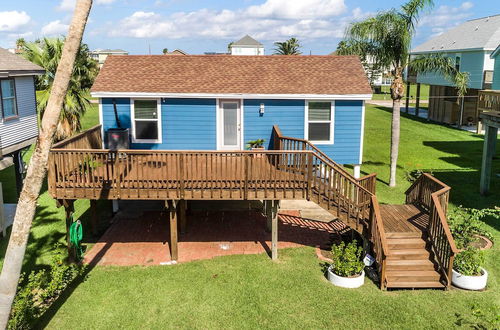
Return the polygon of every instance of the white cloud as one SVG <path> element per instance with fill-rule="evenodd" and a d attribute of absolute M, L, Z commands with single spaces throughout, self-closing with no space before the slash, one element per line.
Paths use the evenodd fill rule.
<path fill-rule="evenodd" d="M 342 37 L 346 26 L 350 20 L 365 16 L 359 8 L 355 9 L 350 17 L 338 17 L 347 10 L 343 0 L 303 0 L 299 1 L 279 0 L 268 0 L 262 4 L 237 10 L 216 10 L 204 9 L 188 12 L 178 12 L 166 17 L 154 12 L 137 11 L 110 28 L 108 32 L 110 36 L 126 36 L 140 38 L 169 38 L 173 39 L 187 37 L 230 38 L 238 38 L 247 33 L 258 39 L 265 40 L 276 40 L 293 36 L 304 39 L 331 37 Z"/>
<path fill-rule="evenodd" d="M 0 32 L 10 32 L 17 31 L 26 26 L 31 21 L 31 17 L 27 13 L 23 11 L 4 11 L 0 13 Z"/>
<path fill-rule="evenodd" d="M 63 24 L 60 20 L 56 20 L 51 22 L 50 22 L 44 26 L 43 26 L 41 31 L 42 35 L 49 36 L 53 36 L 58 35 L 65 34 L 68 32 L 69 26 L 68 24 Z"/>
<path fill-rule="evenodd" d="M 445 5 L 439 6 L 436 10 L 425 16 L 420 20 L 419 25 L 420 26 L 437 27 L 441 27 L 442 29 L 441 33 L 447 29 L 462 22 L 473 14 L 469 11 L 473 6 L 473 2 L 463 2 L 462 4 L 456 7 L 447 6 Z"/>
<path fill-rule="evenodd" d="M 76 0 L 61 0 L 60 4 L 56 7 L 58 10 L 63 11 L 73 11 L 75 7 L 76 3 Z M 96 0 L 95 3 L 98 4 L 107 5 L 111 4 L 117 0 Z"/>

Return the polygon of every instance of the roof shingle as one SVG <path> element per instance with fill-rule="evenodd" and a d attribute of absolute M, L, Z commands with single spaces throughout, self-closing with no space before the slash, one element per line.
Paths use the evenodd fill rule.
<path fill-rule="evenodd" d="M 40 74 L 44 72 L 44 69 L 37 65 L 25 59 L 20 55 L 14 54 L 5 49 L 0 48 L 0 71 L 26 71 L 33 72 L 36 74 Z"/>
<path fill-rule="evenodd" d="M 358 56 L 241 56 L 221 55 L 217 56 L 205 55 L 170 56 L 154 55 L 134 55 L 132 56 L 109 56 L 99 74 L 92 88 L 92 92 L 168 93 L 244 94 L 320 94 L 335 95 L 358 94 L 372 94 L 371 89 Z"/>

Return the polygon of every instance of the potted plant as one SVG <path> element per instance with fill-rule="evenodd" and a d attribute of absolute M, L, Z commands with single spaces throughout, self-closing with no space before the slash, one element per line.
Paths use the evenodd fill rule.
<path fill-rule="evenodd" d="M 264 145 L 265 140 L 263 139 L 255 139 L 257 140 L 248 141 L 247 144 L 247 149 L 256 150 L 263 150 L 264 148 L 263 143 Z"/>
<path fill-rule="evenodd" d="M 353 240 L 352 242 L 346 245 L 343 241 L 338 245 L 332 245 L 332 264 L 327 268 L 328 279 L 331 283 L 337 286 L 347 288 L 356 288 L 362 286 L 364 283 L 365 272 L 364 274 L 364 264 L 361 257 L 363 252 L 362 247 L 358 246 L 356 240 Z"/>
<path fill-rule="evenodd" d="M 460 288 L 468 290 L 481 290 L 485 288 L 487 283 L 488 273 L 482 266 L 484 262 L 483 252 L 478 249 L 473 247 L 469 247 L 457 254 L 454 260 L 452 272 L 452 284 Z"/>

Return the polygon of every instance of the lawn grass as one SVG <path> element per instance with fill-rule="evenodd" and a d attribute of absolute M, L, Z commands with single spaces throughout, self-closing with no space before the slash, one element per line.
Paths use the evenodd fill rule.
<path fill-rule="evenodd" d="M 390 86 L 382 86 L 382 90 L 381 88 L 382 93 L 377 94 L 373 94 L 372 100 L 391 100 L 390 93 Z M 421 100 L 428 100 L 429 94 L 429 85 L 421 84 L 420 95 Z M 410 84 L 410 95 L 411 99 L 415 99 L 416 97 L 416 84 L 412 84 L 411 86 Z M 406 94 L 406 90 L 405 88 L 405 92 Z"/>
<path fill-rule="evenodd" d="M 326 280 L 312 248 L 303 248 L 280 250 L 280 260 L 276 263 L 271 262 L 267 255 L 246 255 L 223 257 L 173 266 L 129 267 L 98 267 L 90 269 L 86 279 L 78 283 L 54 304 L 43 319 L 43 324 L 50 328 L 281 328 L 420 328 L 453 328 L 456 313 L 468 314 L 473 303 L 485 307 L 497 305 L 500 300 L 498 277 L 500 270 L 500 257 L 498 244 L 486 253 L 486 267 L 489 273 L 488 291 L 479 293 L 462 291 L 410 290 L 382 292 L 368 278 L 362 289 L 350 290 L 333 287 Z M 390 188 L 386 185 L 389 175 L 390 112 L 383 108 L 367 106 L 363 172 L 378 172 L 377 195 L 382 203 L 404 203 L 404 190 L 410 185 L 404 178 L 405 169 L 411 170 L 417 167 L 433 171 L 435 176 L 452 186 L 451 204 L 480 208 L 499 205 L 500 181 L 497 176 L 492 178 L 492 194 L 482 198 L 478 193 L 479 172 L 482 148 L 482 138 L 470 133 L 416 119 L 412 116 L 402 115 L 401 126 L 400 167 L 398 171 L 398 187 Z M 55 243 L 64 241 L 64 225 L 62 212 L 44 189 L 30 239 L 24 269 L 43 267 L 53 253 Z M 88 218 L 89 201 L 83 200 L 76 203 L 76 216 Z M 96 124 L 98 112 L 95 108 L 86 115 L 86 128 Z M 500 243 L 500 225 L 489 220 L 488 228 Z M 6 240 L 0 240 L 0 255 L 4 255 Z M 495 172 L 500 172 L 500 165 L 497 158 L 493 166 Z M 103 212 L 110 209 L 105 205 L 101 205 Z"/>

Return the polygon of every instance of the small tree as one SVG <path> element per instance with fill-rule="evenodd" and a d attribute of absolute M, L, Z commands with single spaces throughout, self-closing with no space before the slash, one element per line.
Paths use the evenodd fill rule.
<path fill-rule="evenodd" d="M 283 42 L 275 42 L 274 44 L 276 47 L 274 51 L 274 54 L 279 55 L 300 55 L 301 51 L 300 50 L 301 46 L 299 42 L 296 38 L 293 37 Z"/>
<path fill-rule="evenodd" d="M 168 48 L 164 48 L 162 51 L 162 52 L 165 56 L 168 52 Z"/>
<path fill-rule="evenodd" d="M 229 43 L 228 42 L 227 49 L 228 53 L 231 53 L 231 49 L 233 44 L 234 44 L 234 41 L 233 41 Z"/>

